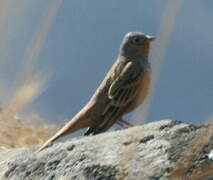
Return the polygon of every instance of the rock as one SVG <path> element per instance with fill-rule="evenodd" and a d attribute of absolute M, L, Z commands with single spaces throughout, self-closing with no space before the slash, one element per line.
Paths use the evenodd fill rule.
<path fill-rule="evenodd" d="M 183 123 L 179 121 L 164 120 L 145 125 L 131 128 L 124 130 L 105 133 L 95 136 L 75 138 L 63 143 L 55 143 L 51 146 L 38 153 L 36 151 L 39 147 L 29 148 L 12 149 L 0 153 L 0 179 L 5 180 L 9 179 L 20 180 L 56 180 L 60 179 L 67 180 L 121 180 L 125 179 L 130 180 L 147 180 L 170 179 L 189 179 L 193 177 L 193 180 L 197 178 L 208 180 L 213 179 L 213 162 L 212 158 L 213 140 L 213 129 L 212 125 L 199 126 Z"/>

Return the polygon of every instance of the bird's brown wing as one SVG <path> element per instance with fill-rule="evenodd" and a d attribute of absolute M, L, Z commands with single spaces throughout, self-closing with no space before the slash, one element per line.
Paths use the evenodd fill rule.
<path fill-rule="evenodd" d="M 103 121 L 102 121 L 97 125 L 89 128 L 85 134 L 86 135 L 93 134 L 97 134 L 105 131 L 111 127 L 123 114 L 126 108 L 129 104 L 135 97 L 139 88 L 143 71 L 139 64 L 132 62 L 128 62 L 125 66 L 118 77 L 113 81 L 109 89 L 108 94 L 109 102 L 102 114 L 103 118 Z"/>
<path fill-rule="evenodd" d="M 120 75 L 113 81 L 110 87 L 108 92 L 108 96 L 111 101 L 110 103 L 115 106 L 118 107 L 126 106 L 127 104 L 133 100 L 136 95 L 136 93 L 138 89 L 138 84 L 140 83 L 141 77 L 142 69 L 139 64 L 131 62 L 130 62 L 128 63 L 127 63 Z"/>

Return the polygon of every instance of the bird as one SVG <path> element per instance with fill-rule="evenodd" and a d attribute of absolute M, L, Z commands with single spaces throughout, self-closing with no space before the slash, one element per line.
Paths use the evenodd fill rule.
<path fill-rule="evenodd" d="M 124 37 L 121 44 L 118 52 L 118 56 L 116 60 L 102 82 L 88 102 L 72 119 L 53 136 L 48 140 L 40 147 L 38 151 L 43 150 L 59 138 L 84 128 L 88 128 L 85 133 L 85 135 L 95 135 L 106 131 L 117 122 L 117 123 L 129 125 L 122 118 L 122 116 L 134 110 L 140 106 L 144 101 L 149 92 L 151 80 L 151 68 L 149 60 L 148 61 L 151 43 L 155 40 L 155 37 L 150 36 L 140 32 L 128 32 Z"/>

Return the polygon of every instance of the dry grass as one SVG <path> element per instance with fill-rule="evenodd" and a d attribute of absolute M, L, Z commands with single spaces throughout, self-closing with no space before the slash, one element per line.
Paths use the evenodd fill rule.
<path fill-rule="evenodd" d="M 42 81 L 37 79 L 37 81 L 33 80 L 34 81 L 29 82 L 18 89 L 11 100 L 9 104 L 1 110 L 0 117 L 0 142 L 1 150 L 6 148 L 10 148 L 26 146 L 36 145 L 41 143 L 48 139 L 52 133 L 51 132 L 56 128 L 52 125 L 42 125 L 42 121 L 40 117 L 31 116 L 23 117 L 19 118 L 17 114 L 25 107 L 37 97 L 41 92 L 43 90 Z"/>
<path fill-rule="evenodd" d="M 17 118 L 17 114 L 18 114 L 39 96 L 46 88 L 47 81 L 46 74 L 35 73 L 35 69 L 37 60 L 43 48 L 45 40 L 59 8 L 63 0 L 54 0 L 50 2 L 43 15 L 37 29 L 28 46 L 24 57 L 20 72 L 16 81 L 15 93 L 10 100 L 5 107 L 2 108 L 0 115 L 0 143 L 1 149 L 35 145 L 40 144 L 45 141 L 51 136 L 51 132 L 55 129 L 55 125 L 42 125 L 42 124 L 39 118 L 35 118 L 27 117 Z M 14 0 L 10 0 L 7 3 L 3 1 L 1 3 L 3 11 L 5 8 L 6 10 L 1 12 L 1 18 L 0 16 L 1 23 L 5 22 L 8 18 L 9 12 L 13 10 Z"/>
<path fill-rule="evenodd" d="M 0 150 L 3 150 L 9 148 L 13 148 L 30 146 L 37 145 L 43 143 L 51 136 L 51 132 L 55 129 L 55 126 L 51 125 L 28 125 L 30 126 L 23 125 L 19 124 L 21 125 L 14 124 L 16 125 L 13 125 L 12 129 L 1 128 L 0 131 L 0 142 L 1 148 Z"/>

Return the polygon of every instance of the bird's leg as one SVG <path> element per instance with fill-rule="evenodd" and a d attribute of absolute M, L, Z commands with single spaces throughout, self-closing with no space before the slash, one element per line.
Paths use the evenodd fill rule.
<path fill-rule="evenodd" d="M 134 126 L 130 123 L 122 119 L 119 119 L 116 123 L 122 127 L 125 128 L 129 128 Z"/>

